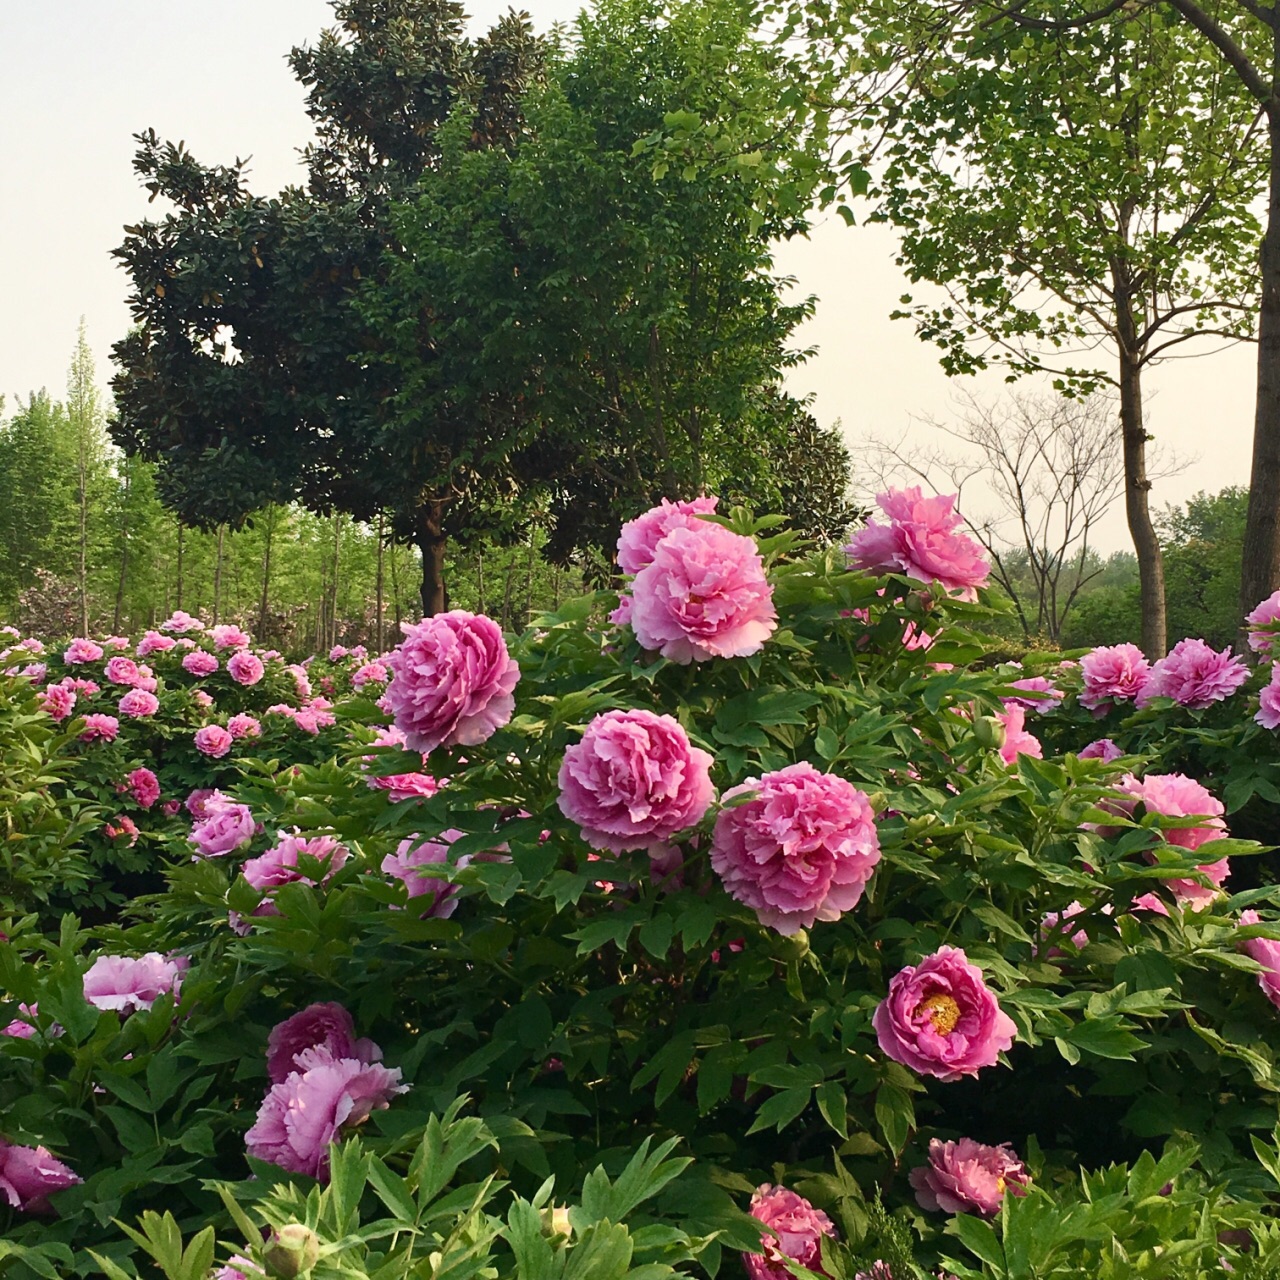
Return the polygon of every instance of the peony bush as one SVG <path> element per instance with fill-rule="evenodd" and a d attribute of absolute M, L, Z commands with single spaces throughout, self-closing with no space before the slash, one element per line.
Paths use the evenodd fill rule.
<path fill-rule="evenodd" d="M 983 557 L 960 529 L 953 500 L 882 494 L 878 515 L 849 547 L 812 552 L 786 531 L 706 498 L 644 512 L 619 533 L 622 590 L 573 601 L 516 637 L 462 610 L 410 625 L 390 654 L 338 649 L 300 665 L 254 647 L 250 635 L 179 613 L 140 638 L 7 638 L 0 662 L 0 789 L 8 830 L 0 895 L 0 1264 L 18 1276 L 425 1276 L 454 1278 L 864 1277 L 1195 1276 L 1267 1274 L 1279 1264 L 1280 931 L 1271 842 L 1280 795 L 1280 752 L 1266 720 L 1277 609 L 1256 611 L 1251 661 L 1187 640 L 1154 663 L 1129 646 L 994 664 L 970 628 L 988 614 Z M 157 703 L 145 713 L 122 706 L 139 690 Z"/>

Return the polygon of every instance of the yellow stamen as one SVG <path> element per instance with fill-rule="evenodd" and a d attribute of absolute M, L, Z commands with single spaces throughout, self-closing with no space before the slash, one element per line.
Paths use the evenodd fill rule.
<path fill-rule="evenodd" d="M 959 1021 L 961 1012 L 956 1000 L 948 994 L 937 993 L 922 1001 L 918 1008 L 924 1011 L 931 1021 L 936 1032 L 945 1036 L 952 1032 Z"/>

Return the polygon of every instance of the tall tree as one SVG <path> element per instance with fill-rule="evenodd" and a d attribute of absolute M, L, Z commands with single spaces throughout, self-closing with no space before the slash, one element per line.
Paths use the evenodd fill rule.
<path fill-rule="evenodd" d="M 73 443 L 76 493 L 76 579 L 78 591 L 80 635 L 87 635 L 89 630 L 89 596 L 91 513 L 100 509 L 107 469 L 107 443 L 104 427 L 105 417 L 100 393 L 96 384 L 94 360 L 87 339 L 85 322 L 82 316 L 67 382 L 66 416 Z"/>

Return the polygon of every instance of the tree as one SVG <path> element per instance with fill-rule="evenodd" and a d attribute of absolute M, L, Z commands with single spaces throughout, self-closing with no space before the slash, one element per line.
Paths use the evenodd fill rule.
<path fill-rule="evenodd" d="M 911 449 L 900 443 L 873 442 L 867 453 L 872 474 L 884 477 L 896 472 L 921 480 L 936 491 L 971 492 L 963 513 L 968 526 L 990 555 L 994 576 L 1012 603 L 1025 639 L 1044 635 L 1057 644 L 1076 600 L 1101 567 L 1089 543 L 1098 523 L 1121 493 L 1124 481 L 1119 443 L 1112 425 L 1114 404 L 1101 394 L 1080 400 L 1015 395 L 999 406 L 986 405 L 971 395 L 964 395 L 955 425 L 931 424 L 961 446 L 960 453 L 944 448 Z M 974 481 L 982 485 L 996 505 L 996 514 L 975 513 Z"/>
<path fill-rule="evenodd" d="M 1249 502 L 1248 491 L 1234 485 L 1212 495 L 1200 492 L 1181 507 L 1167 506 L 1157 520 L 1165 550 L 1169 584 L 1171 634 L 1177 637 L 1190 636 L 1204 639 L 1217 647 L 1233 644 L 1242 622 L 1238 610 L 1238 592 Z"/>
<path fill-rule="evenodd" d="M 83 316 L 80 322 L 76 345 L 68 375 L 66 417 L 72 438 L 73 448 L 76 503 L 76 579 L 79 595 L 79 633 L 86 636 L 89 631 L 89 594 L 91 513 L 100 511 L 107 491 L 107 440 L 104 428 L 105 416 L 96 382 L 94 361 L 87 340 Z"/>
<path fill-rule="evenodd" d="M 185 522 L 203 528 L 238 527 L 269 503 L 297 501 L 323 516 L 337 509 L 366 522 L 386 510 L 397 535 L 417 542 L 423 551 L 422 607 L 429 612 L 443 606 L 441 496 L 430 447 L 434 423 L 414 442 L 387 440 L 383 408 L 398 386 L 393 366 L 355 358 L 375 345 L 352 301 L 363 280 L 376 275 L 393 240 L 389 204 L 438 161 L 437 130 L 458 103 L 466 103 L 472 147 L 512 146 L 520 130 L 520 99 L 539 72 L 544 50 L 523 16 L 510 14 L 478 42 L 463 38 L 463 8 L 450 0 L 335 0 L 339 27 L 325 33 L 314 48 L 294 48 L 289 61 L 306 92 L 318 139 L 305 153 L 308 183 L 269 199 L 252 195 L 244 181 L 244 163 L 203 167 L 180 144 L 162 143 L 153 130 L 139 135 L 134 166 L 150 194 L 175 206 L 163 219 L 131 227 L 115 255 L 129 272 L 135 330 L 116 344 L 114 438 L 126 452 L 155 462 L 159 495 Z"/>

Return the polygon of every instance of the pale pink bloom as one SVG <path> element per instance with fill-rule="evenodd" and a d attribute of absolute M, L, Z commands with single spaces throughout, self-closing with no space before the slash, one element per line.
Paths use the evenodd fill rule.
<path fill-rule="evenodd" d="M 234 740 L 231 734 L 226 728 L 216 725 L 206 725 L 197 730 L 193 736 L 194 743 L 198 751 L 211 758 L 221 758 L 227 755 L 232 747 Z"/>
<path fill-rule="evenodd" d="M 363 689 L 367 683 L 386 683 L 390 674 L 387 666 L 383 662 L 375 660 L 364 664 L 355 671 L 351 679 L 352 685 L 356 690 Z"/>
<path fill-rule="evenodd" d="M 1250 626 L 1248 641 L 1251 649 L 1257 652 L 1269 653 L 1280 629 L 1280 589 L 1262 601 L 1247 615 L 1245 620 Z"/>
<path fill-rule="evenodd" d="M 368 656 L 368 651 L 365 645 L 359 644 L 350 649 L 348 653 L 349 657 L 356 659 L 360 662 L 364 662 Z"/>
<path fill-rule="evenodd" d="M 83 1180 L 42 1146 L 32 1147 L 14 1144 L 0 1137 L 0 1193 L 11 1207 L 27 1213 L 50 1214 L 55 1212 L 49 1197 L 59 1191 L 80 1184 Z"/>
<path fill-rule="evenodd" d="M 864 529 L 858 532 L 846 548 L 854 567 L 870 572 L 902 574 L 925 583 L 937 582 L 949 593 L 966 600 L 976 599 L 976 589 L 986 585 L 990 569 L 978 543 L 961 531 L 963 521 L 955 511 L 957 495 L 924 497 L 919 486 L 877 494 L 876 501 L 889 521 L 884 525 L 871 518 Z"/>
<path fill-rule="evenodd" d="M 122 715 L 132 718 L 145 718 L 154 715 L 159 709 L 159 700 L 154 693 L 138 688 L 133 688 L 123 695 L 118 705 L 118 709 Z"/>
<path fill-rule="evenodd" d="M 298 709 L 286 703 L 279 703 L 271 705 L 267 708 L 265 714 L 276 714 L 291 719 L 295 717 Z"/>
<path fill-rule="evenodd" d="M 128 774 L 126 781 L 128 789 L 136 803 L 143 809 L 149 809 L 159 799 L 161 791 L 157 775 L 147 767 L 138 767 Z"/>
<path fill-rule="evenodd" d="M 164 635 L 155 630 L 147 630 L 134 651 L 139 658 L 144 658 L 153 652 L 162 652 L 173 648 L 176 643 L 173 637 Z"/>
<path fill-rule="evenodd" d="M 312 696 L 312 688 L 304 665 L 292 664 L 286 667 L 286 671 L 291 675 L 294 681 L 298 699 L 303 702 Z"/>
<path fill-rule="evenodd" d="M 199 788 L 191 790 L 183 805 L 194 820 L 200 821 L 209 816 L 220 806 L 231 803 L 230 799 L 218 791 L 212 788 Z"/>
<path fill-rule="evenodd" d="M 81 678 L 75 678 L 67 676 L 60 682 L 62 686 L 87 697 L 95 695 L 100 692 L 100 686 L 94 681 Z"/>
<path fill-rule="evenodd" d="M 247 846 L 258 830 L 249 807 L 233 801 L 216 790 L 201 805 L 201 818 L 194 824 L 190 839 L 201 857 L 220 857 Z"/>
<path fill-rule="evenodd" d="M 1280 1009 L 1280 941 L 1258 937 L 1245 940 L 1239 944 L 1246 954 L 1264 968 L 1257 976 L 1258 984 L 1269 1001 Z M 1249 909 L 1241 912 L 1240 923 L 1243 927 L 1263 924 L 1256 910 Z"/>
<path fill-rule="evenodd" d="M 1017 1032 L 1014 1022 L 1001 1010 L 996 997 L 985 984 L 982 971 L 958 948 L 943 946 L 915 966 L 907 966 L 892 978 L 888 993 L 872 1017 L 881 1051 L 917 1073 L 950 1082 L 995 1064 L 1000 1053 L 1009 1049 Z"/>
<path fill-rule="evenodd" d="M 307 1050 L 319 1048 L 326 1051 L 335 1059 L 351 1058 L 366 1063 L 378 1062 L 383 1054 L 371 1040 L 356 1038 L 354 1021 L 346 1008 L 335 1002 L 318 1002 L 310 1005 L 275 1026 L 269 1034 L 267 1050 L 267 1071 L 272 1084 L 283 1083 L 290 1075 L 304 1067 L 299 1057 Z"/>
<path fill-rule="evenodd" d="M 238 1254 L 233 1254 L 227 1264 L 217 1269 L 212 1273 L 211 1280 L 250 1280 L 261 1275 L 261 1271 L 250 1259 Z"/>
<path fill-rule="evenodd" d="M 430 799 L 444 783 L 431 775 L 424 773 L 408 773 L 368 778 L 368 784 L 371 788 L 388 790 L 388 798 L 391 803 L 397 803 L 410 799 Z"/>
<path fill-rule="evenodd" d="M 7 1036 L 18 1039 L 30 1039 L 36 1035 L 37 1029 L 33 1021 L 38 1015 L 38 1003 L 20 1003 L 18 1007 L 21 1017 L 13 1020 L 7 1025 L 0 1029 L 0 1035 Z"/>
<path fill-rule="evenodd" d="M 235 624 L 219 624 L 210 630 L 209 635 L 215 649 L 219 650 L 244 648 L 250 645 L 251 640 L 248 634 Z"/>
<path fill-rule="evenodd" d="M 1029 712 L 1048 713 L 1061 705 L 1064 695 L 1049 679 L 1043 676 L 1032 676 L 1011 681 L 1009 687 L 1021 690 L 1030 694 L 1043 694 L 1043 697 L 1010 695 L 1002 699 L 1006 706 L 1016 705 Z"/>
<path fill-rule="evenodd" d="M 1164 657 L 1152 666 L 1147 684 L 1138 700 L 1138 706 L 1144 706 L 1156 697 L 1167 697 L 1190 709 L 1203 709 L 1230 696 L 1249 678 L 1249 669 L 1228 647 L 1216 652 L 1204 640 L 1188 638 L 1181 641 Z"/>
<path fill-rule="evenodd" d="M 1024 754 L 1036 758 L 1043 758 L 1042 746 L 1037 738 L 1025 730 L 1025 710 L 1020 705 L 1008 705 L 1003 712 L 997 713 L 996 717 L 1005 728 L 1005 739 L 999 750 L 1003 762 L 1008 766 L 1016 765 L 1017 757 Z"/>
<path fill-rule="evenodd" d="M 297 833 L 290 835 L 280 834 L 277 844 L 258 857 L 246 860 L 240 872 L 254 888 L 266 895 L 252 913 L 256 917 L 281 914 L 273 901 L 272 891 L 285 884 L 299 882 L 314 886 L 317 882 L 298 868 L 299 856 L 307 856 L 327 865 L 319 883 L 324 883 L 344 865 L 349 855 L 347 848 L 331 836 L 323 835 L 306 838 Z"/>
<path fill-rule="evenodd" d="M 1079 661 L 1084 685 L 1079 698 L 1080 704 L 1090 710 L 1100 711 L 1123 702 L 1136 700 L 1144 694 L 1150 675 L 1150 665 L 1140 649 L 1133 644 L 1124 643 L 1111 646 L 1098 646 Z"/>
<path fill-rule="evenodd" d="M 661 503 L 622 526 L 617 545 L 617 564 L 622 573 L 636 575 L 652 562 L 657 544 L 675 528 L 692 528 L 707 524 L 699 516 L 715 512 L 718 500 L 715 496 L 702 496 L 689 501 L 672 502 L 664 498 Z"/>
<path fill-rule="evenodd" d="M 233 739 L 239 740 L 246 738 L 258 737 L 261 733 L 261 724 L 257 718 L 247 713 L 242 713 L 231 717 L 228 721 L 227 728 Z"/>
<path fill-rule="evenodd" d="M 427 753 L 441 746 L 478 745 L 509 721 L 514 709 L 513 690 L 519 678 L 519 666 L 509 655 L 499 626 L 487 617 L 455 609 L 414 624 L 401 624 L 405 638 L 387 660 L 394 676 L 385 696 L 395 721 L 411 750 Z"/>
<path fill-rule="evenodd" d="M 203 649 L 195 648 L 185 655 L 181 662 L 183 669 L 194 676 L 201 677 L 208 675 L 218 670 L 220 665 L 218 658 Z"/>
<path fill-rule="evenodd" d="M 787 936 L 818 921 L 833 921 L 856 905 L 880 858 L 878 834 L 868 796 L 841 777 L 821 772 L 805 761 L 731 788 L 722 798 L 724 805 L 716 820 L 709 860 L 730 895 L 755 911 L 761 923 Z M 728 802 L 749 794 L 754 798 L 728 808 Z"/>
<path fill-rule="evenodd" d="M 755 540 L 700 520 L 697 528 L 676 528 L 657 544 L 652 562 L 637 575 L 632 584 L 631 625 L 640 644 L 676 663 L 748 656 L 759 651 L 777 626 L 777 613 Z"/>
<path fill-rule="evenodd" d="M 72 640 L 70 644 L 63 654 L 63 662 L 68 665 L 73 665 L 96 661 L 104 657 L 104 652 L 100 645 L 87 638 L 79 637 Z"/>
<path fill-rule="evenodd" d="M 210 710 L 214 705 L 214 699 L 210 694 L 203 690 L 195 690 L 192 694 L 192 698 L 196 706 L 203 710 Z"/>
<path fill-rule="evenodd" d="M 104 832 L 108 839 L 114 840 L 125 835 L 129 836 L 128 847 L 133 847 L 136 843 L 140 833 L 138 828 L 131 818 L 126 815 L 118 815 L 112 823 L 105 823 Z"/>
<path fill-rule="evenodd" d="M 560 810 L 581 827 L 583 839 L 596 848 L 620 853 L 664 844 L 677 833 L 700 822 L 715 795 L 709 774 L 713 760 L 709 753 L 692 746 L 683 727 L 672 717 L 643 710 L 605 712 L 593 718 L 580 741 L 566 749 L 558 776 Z"/>
<path fill-rule="evenodd" d="M 138 958 L 107 955 L 100 956 L 83 976 L 83 993 L 86 1001 L 99 1009 L 129 1013 L 135 1010 L 149 1010 L 160 996 L 172 992 L 176 998 L 180 991 L 181 975 L 188 963 L 184 960 L 174 960 L 152 951 Z"/>
<path fill-rule="evenodd" d="M 998 1212 L 1007 1189 L 1016 1195 L 1025 1194 L 1023 1189 L 1030 1180 L 1024 1165 L 1008 1144 L 988 1146 L 968 1138 L 944 1142 L 934 1137 L 929 1144 L 929 1163 L 911 1171 L 909 1178 L 919 1204 L 924 1208 L 952 1214 L 973 1212 L 990 1217 Z"/>
<path fill-rule="evenodd" d="M 45 679 L 48 671 L 47 663 L 39 662 L 25 665 L 18 674 L 34 683 L 39 683 Z"/>
<path fill-rule="evenodd" d="M 60 722 L 68 717 L 75 707 L 77 696 L 73 690 L 62 684 L 48 684 L 45 689 L 40 707 L 55 720 Z"/>
<path fill-rule="evenodd" d="M 317 734 L 320 728 L 329 727 L 336 723 L 336 715 L 329 709 L 332 704 L 324 697 L 316 696 L 294 713 L 293 718 L 296 727 L 313 735 Z"/>
<path fill-rule="evenodd" d="M 470 857 L 464 855 L 451 864 L 449 856 L 449 845 L 464 834 L 458 829 L 449 829 L 440 833 L 438 839 L 419 841 L 416 835 L 400 842 L 395 853 L 386 855 L 381 865 L 382 871 L 404 883 L 409 899 L 432 894 L 431 901 L 418 913 L 425 917 L 449 918 L 457 908 L 456 887 L 451 881 L 427 874 L 427 868 L 451 865 L 460 868 L 469 864 Z"/>
<path fill-rule="evenodd" d="M 160 624 L 160 630 L 165 632 L 180 633 L 204 630 L 204 624 L 197 618 L 180 609 L 174 612 L 166 621 Z"/>
<path fill-rule="evenodd" d="M 330 1142 L 364 1122 L 374 1109 L 385 1109 L 394 1095 L 405 1092 L 400 1071 L 352 1058 L 335 1058 L 323 1048 L 311 1048 L 299 1054 L 299 1068 L 282 1082 L 272 1085 L 260 1109 L 254 1126 L 245 1134 L 249 1154 L 289 1171 L 327 1180 Z"/>
<path fill-rule="evenodd" d="M 232 679 L 244 686 L 251 686 L 259 682 L 263 677 L 265 669 L 263 664 L 257 655 L 246 649 L 239 649 L 227 660 L 227 670 Z"/>
<path fill-rule="evenodd" d="M 138 676 L 134 687 L 149 692 L 155 692 L 158 686 L 158 682 L 151 668 L 145 664 L 138 664 Z"/>
<path fill-rule="evenodd" d="M 347 657 L 350 651 L 346 647 L 339 645 L 335 645 L 329 650 L 328 659 L 331 662 L 337 662 Z"/>
<path fill-rule="evenodd" d="M 1063 927 L 1064 922 L 1084 913 L 1086 909 L 1079 901 L 1073 901 L 1061 912 L 1050 912 L 1043 916 L 1038 936 L 1042 940 L 1057 932 L 1078 951 L 1088 944 L 1089 938 L 1087 931 L 1083 927 L 1068 934 Z M 1065 954 L 1057 945 L 1049 947 L 1044 954 L 1050 958 Z M 1112 914 L 1112 905 L 1108 903 L 1102 906 L 1101 913 L 1108 916 Z M 1038 945 L 1035 954 L 1040 954 Z"/>
<path fill-rule="evenodd" d="M 108 660 L 105 669 L 105 678 L 112 683 L 131 686 L 136 685 L 139 673 L 137 664 L 130 658 L 117 655 Z"/>
<path fill-rule="evenodd" d="M 788 1262 L 794 1262 L 819 1275 L 827 1276 L 821 1260 L 820 1241 L 823 1236 L 836 1238 L 835 1227 L 827 1215 L 801 1196 L 785 1188 L 766 1183 L 757 1188 L 748 1211 L 766 1227 L 761 1243 L 762 1253 L 742 1253 L 742 1261 L 750 1280 L 792 1280 Z"/>
<path fill-rule="evenodd" d="M 1259 709 L 1254 717 L 1255 721 L 1263 727 L 1272 730 L 1280 728 L 1280 662 L 1273 665 L 1269 684 L 1259 692 Z"/>
<path fill-rule="evenodd" d="M 105 649 L 122 650 L 128 648 L 130 642 L 127 636 L 109 636 L 102 642 Z"/>
<path fill-rule="evenodd" d="M 106 714 L 94 713 L 84 717 L 82 730 L 79 736 L 81 741 L 90 742 L 101 740 L 109 742 L 114 741 L 118 735 L 119 727 L 119 722 L 117 718 Z"/>
<path fill-rule="evenodd" d="M 1089 744 L 1078 753 L 1079 759 L 1101 759 L 1105 764 L 1123 756 L 1123 752 L 1110 738 L 1102 738 L 1094 741 Z"/>

